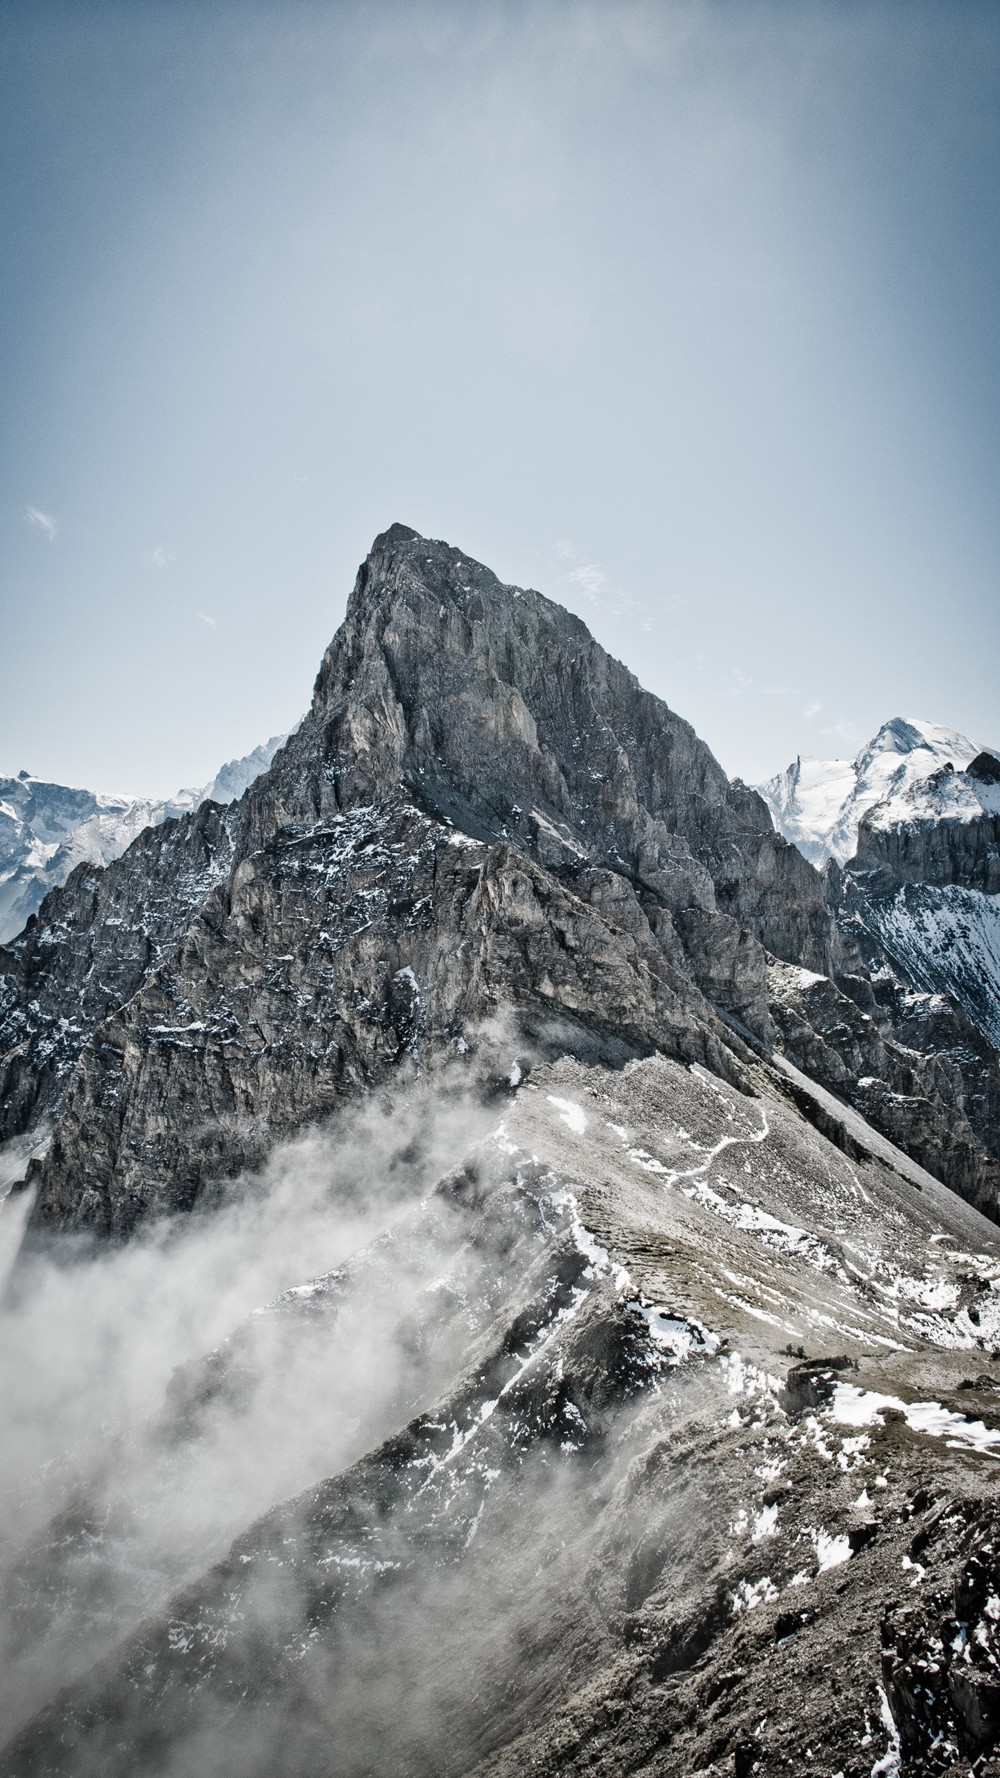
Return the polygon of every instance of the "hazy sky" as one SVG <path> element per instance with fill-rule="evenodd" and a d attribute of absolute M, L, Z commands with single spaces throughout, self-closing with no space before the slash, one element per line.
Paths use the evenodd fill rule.
<path fill-rule="evenodd" d="M 296 720 L 372 535 L 396 519 L 459 545 L 510 581 L 532 585 L 581 613 L 599 639 L 699 729 L 730 772 L 758 780 L 800 753 L 851 754 L 889 715 L 916 714 L 1000 742 L 997 684 L 1000 449 L 1000 3 L 810 0 L 455 0 L 357 4 L 191 0 L 5 0 L 0 21 L 2 428 L 0 435 L 0 766 L 98 788 L 168 794 Z"/>

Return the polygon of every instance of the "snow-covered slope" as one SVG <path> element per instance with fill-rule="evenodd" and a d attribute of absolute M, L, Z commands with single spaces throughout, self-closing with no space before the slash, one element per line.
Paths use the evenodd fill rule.
<path fill-rule="evenodd" d="M 225 804 L 236 800 L 265 769 L 288 736 L 276 735 L 248 755 L 225 763 L 208 785 L 179 790 L 174 797 L 163 800 L 106 795 L 45 782 L 23 771 L 15 778 L 0 778 L 0 943 L 5 943 L 19 933 L 51 888 L 64 883 L 72 870 L 82 862 L 105 865 L 121 855 L 144 829 L 198 808 L 205 799 Z"/>
<path fill-rule="evenodd" d="M 872 805 L 865 825 L 873 830 L 886 830 L 897 825 L 943 821 L 971 822 L 984 815 L 1000 815 L 1000 783 L 973 770 L 956 769 L 948 762 L 928 777 L 916 779 L 909 778 L 899 786 L 893 786 L 885 797 Z"/>
<path fill-rule="evenodd" d="M 1000 898 L 954 884 L 939 886 L 910 882 L 899 887 L 893 895 L 867 898 L 862 909 L 866 927 L 875 932 L 897 970 L 920 990 L 934 994 L 946 993 L 957 999 L 990 1042 L 1000 1049 Z"/>
<path fill-rule="evenodd" d="M 913 819 L 914 808 L 896 808 L 910 790 L 950 764 L 958 774 L 983 750 L 980 744 L 942 725 L 897 717 L 887 722 L 853 760 L 824 760 L 802 757 L 757 789 L 770 808 L 776 828 L 818 866 L 832 856 L 841 864 L 854 854 L 859 820 L 874 804 L 886 804 L 888 821 Z"/>

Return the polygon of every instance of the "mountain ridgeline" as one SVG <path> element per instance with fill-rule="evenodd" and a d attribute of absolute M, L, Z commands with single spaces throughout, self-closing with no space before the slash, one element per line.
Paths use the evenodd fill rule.
<path fill-rule="evenodd" d="M 491 1023 L 511 1019 L 527 1054 L 574 1053 L 617 1060 L 654 1052 L 704 1064 L 737 1083 L 751 1057 L 775 1050 L 863 1114 L 924 1167 L 996 1218 L 1000 1204 L 1000 1093 L 995 1056 L 960 1010 L 881 985 L 829 905 L 825 881 L 774 829 L 761 797 L 726 776 L 696 734 L 597 644 L 581 621 L 536 593 L 507 586 L 459 551 L 396 525 L 376 540 L 319 672 L 310 714 L 225 819 L 208 806 L 156 830 L 101 873 L 81 866 L 3 956 L 2 1134 L 10 1138 L 59 1113 L 45 1159 L 35 1162 L 34 1232 L 125 1236 L 142 1218 L 192 1206 L 221 1179 L 260 1165 L 272 1144 L 402 1071 L 436 1069 L 474 1055 L 489 1074 Z"/>
<path fill-rule="evenodd" d="M 1000 1769 L 1000 1414 L 1000 1076 L 980 958 L 991 907 L 988 761 L 963 756 L 944 789 L 916 786 L 906 835 L 872 805 L 856 858 L 818 870 L 775 828 L 763 797 L 725 775 L 694 731 L 597 644 L 578 617 L 397 524 L 375 540 L 320 669 L 309 714 L 236 803 L 205 802 L 144 832 L 107 867 L 81 862 L 0 956 L 0 1133 L 27 1171 L 0 1224 L 25 1233 L 0 1314 L 0 1778 L 622 1778 L 825 1778 Z"/>

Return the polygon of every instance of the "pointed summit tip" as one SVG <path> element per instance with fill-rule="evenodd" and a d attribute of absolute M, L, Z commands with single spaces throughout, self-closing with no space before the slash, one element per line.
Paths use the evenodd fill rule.
<path fill-rule="evenodd" d="M 373 554 L 394 544 L 419 539 L 421 534 L 412 528 L 396 521 L 385 531 L 377 535 L 371 547 L 369 554 Z"/>

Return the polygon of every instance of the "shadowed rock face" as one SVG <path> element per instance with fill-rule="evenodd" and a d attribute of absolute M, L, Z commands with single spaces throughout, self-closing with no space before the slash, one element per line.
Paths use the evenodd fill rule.
<path fill-rule="evenodd" d="M 506 586 L 460 551 L 396 525 L 375 541 L 319 673 L 310 714 L 237 808 L 199 877 L 184 865 L 196 832 L 188 823 L 141 842 L 103 875 L 97 901 L 56 902 L 19 945 L 7 982 L 7 1134 L 19 1134 L 36 1107 L 63 1108 L 40 1178 L 33 1228 L 123 1235 L 153 1212 L 190 1208 L 215 1181 L 260 1163 L 272 1143 L 402 1070 L 436 1068 L 470 1057 L 482 1075 L 498 1074 L 497 1020 L 532 1054 L 575 1053 L 619 1059 L 657 1049 L 738 1079 L 751 1043 L 775 1044 L 833 1091 L 861 1106 L 898 1142 L 903 1096 L 908 1151 L 993 1213 L 1000 1181 L 983 1118 L 973 1121 L 934 1059 L 893 1042 L 857 953 L 843 944 L 820 877 L 773 829 L 763 800 L 726 776 L 693 731 L 597 645 L 580 620 L 533 592 Z M 822 1008 L 790 985 L 777 963 L 823 979 Z M 127 906 L 130 957 L 118 966 L 119 932 L 105 908 Z M 67 963 L 54 976 L 47 964 L 60 932 Z M 71 1005 L 71 1039 L 58 1023 Z"/>

